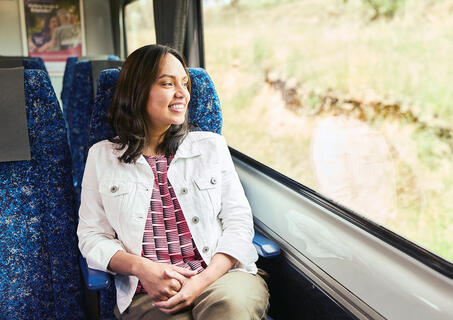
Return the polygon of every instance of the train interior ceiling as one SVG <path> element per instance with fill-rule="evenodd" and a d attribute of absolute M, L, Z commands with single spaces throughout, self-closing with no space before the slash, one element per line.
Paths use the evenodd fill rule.
<path fill-rule="evenodd" d="M 261 253 L 257 263 L 269 287 L 271 298 L 268 313 L 270 319 L 453 319 L 453 264 L 445 259 L 416 244 L 295 180 L 232 147 L 231 154 L 253 212 L 256 232 L 265 236 L 271 242 L 260 250 L 278 247 L 278 254 Z M 107 310 L 112 298 L 112 283 L 102 290 L 91 291 L 81 284 L 83 280 L 78 262 L 78 251 L 69 258 L 75 260 L 74 275 L 68 274 L 54 261 L 48 267 L 32 265 L 53 279 L 27 280 L 28 275 L 18 276 L 24 271 L 32 272 L 16 260 L 13 271 L 7 263 L 3 263 L 0 272 L 6 280 L 1 283 L 0 319 L 31 319 L 44 317 L 50 319 L 113 319 L 113 314 Z M 39 261 L 44 264 L 61 254 L 58 250 L 69 249 L 76 239 L 75 233 L 57 250 L 59 237 L 65 237 L 63 228 L 73 229 L 76 222 L 70 212 L 75 212 L 78 182 L 71 179 L 70 188 L 76 188 L 73 196 L 66 187 L 58 188 L 53 180 L 49 182 L 51 204 L 59 191 L 63 194 L 56 202 L 64 208 L 70 223 L 52 229 L 51 225 L 56 217 L 43 218 L 43 212 L 34 213 L 41 224 L 39 233 L 31 220 L 20 220 L 14 226 L 14 209 L 6 205 L 8 193 L 30 195 L 30 191 L 24 187 L 11 190 L 5 184 L 18 184 L 9 173 L 21 171 L 28 182 L 24 167 L 15 167 L 8 162 L 8 166 L 0 166 L 1 187 L 8 191 L 0 191 L 2 216 L 0 241 L 5 246 L 11 245 L 13 249 L 3 248 L 1 254 L 6 257 L 19 247 L 18 241 L 43 241 L 39 236 L 45 237 L 48 243 L 36 246 L 35 251 L 44 250 L 46 256 Z M 126 0 L 79 0 L 83 5 L 80 13 L 83 47 L 81 53 L 90 64 L 89 76 L 95 80 L 103 69 L 118 68 L 129 52 L 125 29 L 125 6 L 135 2 Z M 205 67 L 206 46 L 204 39 L 203 1 L 182 1 L 154 0 L 155 42 L 170 45 L 183 52 L 191 68 Z M 32 91 L 52 90 L 41 72 L 24 71 L 25 87 L 4 87 L 2 93 L 12 92 L 14 103 L 49 103 L 41 109 L 54 114 L 68 106 L 74 107 L 70 96 L 63 96 L 65 62 L 46 64 L 55 98 L 35 99 Z M 7 57 L 28 56 L 23 0 L 0 1 L 0 29 L 8 31 L 0 33 L 0 70 Z M 55 135 L 65 127 L 63 114 L 51 120 L 55 132 L 42 137 L 43 141 L 54 139 L 57 146 L 65 144 Z M 59 177 L 58 183 L 67 184 L 69 175 L 80 177 L 83 172 L 54 171 L 50 169 L 43 177 L 52 172 Z M 31 295 L 39 295 L 41 282 L 47 299 L 41 303 L 28 297 L 22 286 L 30 284 Z M 92 80 L 87 91 L 95 109 L 99 100 L 93 92 L 100 92 Z M 36 149 L 30 137 L 30 144 L 20 150 L 34 161 Z M 92 109 L 87 108 L 85 113 L 77 111 L 87 131 Z M 69 301 L 68 290 L 60 288 L 63 281 L 74 287 L 74 301 Z M 15 122 L 17 131 L 11 133 L 19 139 L 28 124 Z M 17 73 L 0 74 L 1 85 L 13 78 L 17 80 Z M 25 105 L 29 117 L 46 117 Z M 49 297 L 49 292 L 66 292 L 60 300 Z M 64 152 L 56 163 L 67 169 L 68 164 L 60 164 L 69 155 Z M 30 226 L 25 235 L 18 230 L 21 223 Z M 4 151 L 12 145 L 2 140 L 0 150 Z M 18 242 L 5 238 L 17 235 Z M 40 87 L 33 83 L 32 79 L 39 79 Z M 21 301 L 30 302 L 30 306 L 20 305 Z M 67 151 L 71 150 L 74 158 L 74 146 L 69 146 Z M 39 310 L 40 314 L 33 315 L 33 310 Z M 37 163 L 43 160 L 36 155 Z M 83 151 L 78 161 L 83 161 Z M 44 236 L 42 229 L 50 233 Z"/>

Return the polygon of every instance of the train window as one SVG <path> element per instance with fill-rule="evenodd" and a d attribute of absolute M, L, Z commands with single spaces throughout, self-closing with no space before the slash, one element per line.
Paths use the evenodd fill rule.
<path fill-rule="evenodd" d="M 404 1 L 327 0 L 281 1 L 233 0 L 229 1 L 204 1 L 206 67 L 213 79 L 221 100 L 224 116 L 223 133 L 231 146 L 383 226 L 398 233 L 448 260 L 453 261 L 453 93 L 450 88 L 453 72 L 453 39 L 451 35 L 451 1 L 408 0 Z"/>
<path fill-rule="evenodd" d="M 144 45 L 156 43 L 156 40 L 153 11 L 153 0 L 138 0 L 125 5 L 125 17 L 126 35 L 127 51 L 129 55 L 132 52 L 136 49 Z"/>

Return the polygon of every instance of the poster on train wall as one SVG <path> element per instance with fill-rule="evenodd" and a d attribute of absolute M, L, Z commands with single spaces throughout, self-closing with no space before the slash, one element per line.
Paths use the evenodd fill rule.
<path fill-rule="evenodd" d="M 24 4 L 26 31 L 28 51 L 28 56 L 42 57 L 48 66 L 48 62 L 65 62 L 68 56 L 81 56 L 83 51 L 83 38 L 81 15 L 82 10 L 81 5 L 81 0 L 24 0 Z"/>

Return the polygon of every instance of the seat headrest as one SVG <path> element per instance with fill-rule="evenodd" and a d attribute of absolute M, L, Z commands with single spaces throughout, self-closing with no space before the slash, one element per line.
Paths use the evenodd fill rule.
<path fill-rule="evenodd" d="M 102 70 L 111 69 L 120 69 L 122 66 L 124 62 L 120 60 L 93 60 L 95 61 L 91 61 L 91 65 L 93 84 L 93 89 L 94 95 L 95 95 L 97 91 L 97 87 L 98 79 L 99 75 Z"/>
<path fill-rule="evenodd" d="M 221 134 L 222 124 L 222 114 L 219 99 L 213 83 L 207 72 L 201 68 L 189 68 L 188 70 L 190 75 L 191 83 L 191 94 L 188 108 L 189 112 L 189 122 L 203 131 L 210 131 L 216 133 Z"/>

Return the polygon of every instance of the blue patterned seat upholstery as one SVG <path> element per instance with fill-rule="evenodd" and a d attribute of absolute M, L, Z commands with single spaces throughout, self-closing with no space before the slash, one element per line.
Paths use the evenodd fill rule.
<path fill-rule="evenodd" d="M 212 80 L 204 69 L 200 68 L 189 68 L 189 72 L 191 81 L 191 96 L 188 109 L 189 109 L 189 122 L 203 131 L 209 131 L 221 134 L 222 124 L 222 116 L 220 102 Z"/>
<path fill-rule="evenodd" d="M 43 59 L 39 57 L 26 57 L 25 59 L 24 57 L 23 64 L 25 69 L 34 69 L 41 70 L 47 73 L 47 70 L 44 63 Z"/>
<path fill-rule="evenodd" d="M 94 144 L 102 140 L 116 136 L 115 132 L 109 124 L 107 120 L 107 112 L 115 91 L 120 71 L 117 69 L 109 69 L 101 71 L 98 80 L 98 87 L 96 95 L 94 107 L 91 116 L 88 138 L 88 142 L 85 148 L 85 155 L 87 155 L 88 149 Z"/>
<path fill-rule="evenodd" d="M 29 132 L 31 161 L 0 162 L 0 265 L 0 319 L 84 319 L 82 308 L 82 286 L 80 273 L 77 262 L 77 245 L 76 226 L 77 220 L 74 203 L 74 196 L 71 173 L 71 161 L 62 114 L 48 75 L 41 70 L 25 70 L 24 77 L 25 98 Z"/>
<path fill-rule="evenodd" d="M 67 122 L 67 108 L 68 100 L 70 96 L 70 92 L 71 90 L 74 77 L 74 71 L 75 65 L 79 57 L 73 56 L 67 58 L 63 77 L 62 89 L 61 93 L 61 97 L 63 113 L 65 119 Z"/>
<path fill-rule="evenodd" d="M 68 102 L 71 95 L 71 90 L 73 81 L 75 76 L 74 72 L 75 66 L 77 62 L 80 57 L 75 56 L 67 57 L 63 78 L 63 82 L 61 94 L 62 107 L 64 116 L 67 121 L 66 110 Z M 112 55 L 107 56 L 107 60 L 119 60 L 119 57 Z"/>
<path fill-rule="evenodd" d="M 69 98 L 66 110 L 70 145 L 71 149 L 73 165 L 73 179 L 77 197 L 80 193 L 80 183 L 83 177 L 84 163 L 84 149 L 87 142 L 89 123 L 94 103 L 93 84 L 91 65 L 91 61 L 80 61 L 75 64 L 74 71 L 74 77 L 71 89 L 71 95 Z"/>
<path fill-rule="evenodd" d="M 85 166 L 84 155 L 84 150 L 87 144 L 89 129 L 89 125 L 94 103 L 93 83 L 92 60 L 83 60 L 75 63 L 73 73 L 73 78 L 69 96 L 67 97 L 66 118 L 69 135 L 69 140 L 72 154 L 73 166 L 73 179 L 78 202 L 80 198 L 80 185 L 83 175 L 83 171 Z M 110 60 L 114 60 L 115 56 L 109 56 Z"/>

